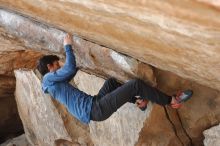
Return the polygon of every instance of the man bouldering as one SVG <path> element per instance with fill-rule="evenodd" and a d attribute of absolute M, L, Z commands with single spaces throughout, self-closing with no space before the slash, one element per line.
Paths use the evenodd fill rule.
<path fill-rule="evenodd" d="M 148 101 L 158 104 L 162 106 L 169 105 L 173 108 L 180 108 L 183 102 L 187 100 L 192 96 L 193 92 L 190 90 L 183 91 L 175 95 L 171 96 L 165 94 L 157 89 L 146 84 L 140 79 L 135 79 L 131 80 L 124 84 L 119 83 L 116 79 L 112 78 L 108 79 L 95 97 L 87 94 L 72 86 L 69 82 L 75 75 L 77 71 L 75 57 L 72 48 L 72 36 L 66 35 L 64 39 L 64 47 L 66 55 L 66 60 L 64 66 L 61 67 L 59 61 L 59 57 L 55 55 L 46 55 L 41 58 L 38 63 L 37 68 L 43 77 L 42 84 L 42 88 L 45 93 L 48 93 L 54 98 L 66 106 L 69 112 L 79 120 L 84 123 L 88 124 L 90 120 L 97 121 L 102 121 L 107 119 L 123 105 L 127 102 L 135 103 L 141 110 L 146 110 Z"/>

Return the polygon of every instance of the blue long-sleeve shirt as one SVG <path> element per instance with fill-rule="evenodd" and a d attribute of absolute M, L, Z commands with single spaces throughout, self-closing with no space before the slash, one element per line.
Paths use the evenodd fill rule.
<path fill-rule="evenodd" d="M 76 73 L 76 66 L 75 57 L 72 50 L 72 46 L 71 45 L 68 45 L 64 46 L 66 54 L 66 61 L 63 67 L 54 72 L 50 72 L 44 75 L 42 83 L 42 88 L 44 92 L 44 93 L 48 93 L 54 98 L 66 106 L 69 112 L 78 119 L 82 122 L 88 124 L 90 120 L 90 115 L 92 103 L 92 99 L 93 97 L 87 94 L 72 86 L 69 82 L 75 75 Z"/>

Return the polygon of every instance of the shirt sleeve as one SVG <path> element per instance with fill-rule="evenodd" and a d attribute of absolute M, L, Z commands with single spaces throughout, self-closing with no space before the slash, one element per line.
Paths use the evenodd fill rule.
<path fill-rule="evenodd" d="M 65 45 L 64 48 L 65 48 L 66 56 L 66 60 L 64 66 L 59 69 L 58 70 L 54 72 L 50 72 L 45 75 L 46 79 L 50 82 L 54 82 L 69 81 L 76 73 L 76 65 L 75 56 L 73 52 L 72 47 L 71 45 Z"/>

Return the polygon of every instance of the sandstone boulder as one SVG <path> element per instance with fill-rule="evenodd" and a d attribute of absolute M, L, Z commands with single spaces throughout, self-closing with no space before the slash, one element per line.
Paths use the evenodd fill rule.
<path fill-rule="evenodd" d="M 62 119 L 58 113 L 50 97 L 44 94 L 43 94 L 40 81 L 32 71 L 17 70 L 15 71 L 16 81 L 16 90 L 15 94 L 18 107 L 19 114 L 22 120 L 26 136 L 31 145 L 53 146 L 55 141 L 61 139 L 71 140 L 71 139 L 66 130 Z"/>
<path fill-rule="evenodd" d="M 112 49 L 104 47 L 94 43 L 85 40 L 81 38 L 74 34 L 73 40 L 73 44 L 78 66 L 80 68 L 82 68 L 88 72 L 96 73 L 103 76 L 112 76 L 123 81 L 133 78 L 138 77 L 153 85 L 156 85 L 155 79 L 152 68 L 148 65 L 137 60 L 112 50 Z M 0 9 L 0 24 L 4 29 L 3 30 L 15 36 L 24 42 L 23 47 L 26 46 L 30 49 L 35 50 L 41 51 L 41 53 L 54 53 L 58 55 L 62 58 L 64 58 L 63 52 L 64 52 L 62 44 L 63 37 L 65 36 L 65 32 L 53 27 L 46 25 L 40 25 L 34 21 L 13 13 Z"/>
<path fill-rule="evenodd" d="M 107 0 L 98 1 L 100 0 L 87 1 L 71 0 L 54 1 L 46 0 L 23 0 L 19 1 L 9 0 L 0 0 L 0 6 L 21 13 L 38 21 L 46 23 L 60 28 L 69 32 L 70 31 L 86 39 L 96 43 L 113 49 L 119 52 L 124 53 L 137 59 L 161 69 L 170 71 L 183 77 L 213 88 L 220 90 L 220 75 L 219 77 L 220 67 L 219 61 L 220 55 L 219 49 L 220 43 L 219 44 L 220 35 L 219 2 L 204 0 L 182 1 L 175 0 L 163 1 L 154 0 L 148 1 L 138 1 L 124 0 L 120 1 L 114 0 L 111 1 Z"/>

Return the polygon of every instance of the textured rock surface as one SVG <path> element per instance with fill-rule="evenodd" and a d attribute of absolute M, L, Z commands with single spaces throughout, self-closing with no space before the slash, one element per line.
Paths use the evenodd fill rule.
<path fill-rule="evenodd" d="M 204 141 L 204 145 L 207 146 L 219 146 L 220 144 L 220 125 L 219 125 L 217 126 L 216 126 L 204 131 L 203 133 L 205 137 Z"/>
<path fill-rule="evenodd" d="M 79 71 L 78 71 L 74 78 L 74 82 L 77 88 L 81 90 L 82 91 L 86 92 L 88 94 L 93 96 L 98 94 L 99 91 L 103 85 L 105 81 L 104 79 L 91 74 L 85 73 L 87 72 Z"/>
<path fill-rule="evenodd" d="M 89 131 L 89 127 L 88 126 L 83 124 L 70 114 L 64 106 L 58 102 L 54 100 L 53 99 L 54 104 L 63 120 L 65 128 L 71 138 L 75 143 L 76 144 L 80 144 L 80 146 L 93 146 L 93 143 L 90 137 Z M 62 141 L 58 142 L 65 145 L 56 145 L 59 146 L 65 146 L 66 142 L 67 141 Z M 67 142 L 67 146 L 73 146 L 68 144 L 70 143 Z M 75 145 L 77 146 L 79 145 Z"/>
<path fill-rule="evenodd" d="M 25 134 L 24 134 L 20 136 L 7 141 L 8 142 L 6 142 L 2 144 L 0 144 L 0 146 L 31 146 L 28 142 L 26 138 Z"/>
<path fill-rule="evenodd" d="M 173 94 L 177 91 L 190 88 L 194 91 L 194 94 L 191 100 L 190 100 L 185 104 L 178 110 L 174 114 L 173 112 L 170 108 L 166 108 L 170 118 L 174 124 L 174 125 L 177 130 L 177 134 L 179 130 L 183 128 L 184 130 L 185 135 L 190 139 L 190 143 L 196 145 L 202 145 L 202 142 L 204 138 L 202 134 L 203 131 L 208 128 L 212 125 L 217 125 L 220 121 L 220 109 L 218 108 L 220 105 L 220 92 L 207 87 L 203 86 L 191 81 L 183 79 L 176 75 L 172 73 L 159 70 L 156 70 L 155 73 L 156 79 L 157 77 L 157 82 L 158 88 L 165 92 L 169 94 Z M 178 135 L 181 134 L 180 132 Z"/>
<path fill-rule="evenodd" d="M 149 117 L 149 115 L 151 112 L 152 105 L 148 103 L 148 109 L 144 112 L 140 111 L 135 105 L 128 103 L 124 105 L 108 119 L 102 122 L 91 122 L 90 126 L 90 130 L 91 136 L 96 146 L 117 146 L 115 145 L 122 146 L 134 146 L 138 141 L 140 135 L 139 134 L 144 125 L 145 120 Z M 170 132 L 173 133 L 173 131 Z"/>
<path fill-rule="evenodd" d="M 160 106 L 156 105 L 154 105 L 151 114 L 147 120 L 145 122 L 143 128 L 140 133 L 138 143 L 137 142 L 136 146 L 173 146 L 190 145 L 189 139 L 186 138 L 186 135 L 182 134 L 180 138 L 179 135 L 176 133 L 179 132 L 180 133 L 182 129 L 179 128 L 175 126 L 169 118 L 164 108 Z"/>
<path fill-rule="evenodd" d="M 155 79 L 153 75 L 153 71 L 151 67 L 132 58 L 118 53 L 110 49 L 90 42 L 82 39 L 76 36 L 73 38 L 78 66 L 83 68 L 89 71 L 95 72 L 104 76 L 111 76 L 116 77 L 121 80 L 126 80 L 132 77 L 138 77 L 143 79 L 149 82 L 155 86 Z M 25 45 L 30 47 L 32 49 L 39 50 L 43 53 L 49 52 L 54 53 L 58 53 L 59 56 L 64 57 L 60 54 L 63 54 L 62 42 L 65 32 L 45 25 L 40 25 L 34 21 L 23 17 L 0 9 L 0 24 L 5 30 L 14 35 L 25 42 Z"/>
<path fill-rule="evenodd" d="M 62 119 L 58 113 L 50 97 L 42 93 L 40 80 L 38 79 L 32 71 L 27 71 L 17 70 L 16 72 L 15 70 L 16 82 L 16 93 L 15 93 L 18 106 L 19 114 L 22 120 L 27 138 L 30 143 L 30 144 L 34 145 L 49 146 L 53 146 L 55 141 L 61 139 L 71 140 L 71 139 L 66 130 Z"/>
<path fill-rule="evenodd" d="M 154 0 L 148 1 L 136 1 L 126 0 L 120 1 L 114 0 L 110 1 L 106 0 L 95 0 L 91 1 L 69 0 L 56 1 L 44 0 L 21 0 L 17 1 L 11 0 L 0 0 L 0 6 L 15 10 L 36 19 L 61 28 L 65 30 L 74 32 L 87 39 L 122 52 L 142 61 L 162 69 L 171 71 L 181 76 L 198 82 L 213 88 L 220 89 L 220 66 L 219 62 L 220 54 L 219 50 L 220 28 L 219 9 L 219 2 L 207 1 L 208 0 L 188 1 L 169 0 L 167 1 Z M 214 5 L 217 9 L 209 6 Z M 215 64 L 215 66 L 210 66 L 210 64 Z"/>
<path fill-rule="evenodd" d="M 24 41 L 21 40 L 17 37 L 10 35 L 6 30 L 1 27 L 0 28 L 0 71 L 0 75 L 2 75 L 12 77 L 14 76 L 13 70 L 15 69 L 22 68 L 27 68 L 31 69 L 35 68 L 36 64 L 36 62 L 42 55 L 42 53 L 31 50 L 26 46 Z"/>

